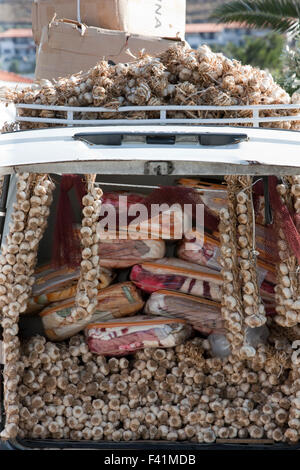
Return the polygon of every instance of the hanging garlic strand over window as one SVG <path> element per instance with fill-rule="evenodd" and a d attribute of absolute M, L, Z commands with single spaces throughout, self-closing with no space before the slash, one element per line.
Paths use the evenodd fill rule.
<path fill-rule="evenodd" d="M 288 244 L 283 229 L 278 226 L 278 252 L 280 261 L 277 272 L 277 284 L 275 289 L 276 309 L 277 314 L 274 319 L 278 324 L 284 327 L 292 327 L 296 326 L 300 319 L 300 296 L 299 275 L 298 271 L 299 267 L 296 257 L 290 254 Z M 298 214 L 300 206 L 300 195 L 298 189 L 298 176 L 284 178 L 284 183 L 277 185 L 277 190 L 280 195 L 282 202 L 291 209 L 293 205 Z"/>
<path fill-rule="evenodd" d="M 82 258 L 80 270 L 80 275 L 77 287 L 77 293 L 75 299 L 75 306 L 69 318 L 70 322 L 78 321 L 86 318 L 91 317 L 97 305 L 97 298 L 100 273 L 99 257 L 98 254 L 99 236 L 97 233 L 97 227 L 101 206 L 102 189 L 95 187 L 95 183 L 96 175 L 86 175 L 87 187 L 87 193 L 83 198 L 83 215 L 81 231 L 82 254 Z"/>
<path fill-rule="evenodd" d="M 19 413 L 17 389 L 23 367 L 18 361 L 19 357 L 18 321 L 20 313 L 25 311 L 34 281 L 33 277 L 39 243 L 44 233 L 47 223 L 54 185 L 47 175 L 31 175 L 24 173 L 18 176 L 16 201 L 9 233 L 6 240 L 6 245 L 2 246 L 0 284 L 2 291 L 6 288 L 6 293 L 2 297 L 6 297 L 6 302 L 2 298 L 2 310 L 3 316 L 2 321 L 5 363 L 4 370 L 4 405 L 6 417 L 4 429 L 1 434 L 2 439 L 16 438 L 18 431 Z"/>
<path fill-rule="evenodd" d="M 221 247 L 221 256 L 220 263 L 222 267 L 221 273 L 223 278 L 222 291 L 223 289 L 221 313 L 227 330 L 227 338 L 231 346 L 232 355 L 233 354 L 239 357 L 242 352 L 242 356 L 250 357 L 255 354 L 255 350 L 251 347 L 243 351 L 244 339 L 244 320 L 243 316 L 241 292 L 238 263 L 238 250 L 236 232 L 236 225 L 237 219 L 235 207 L 235 177 L 225 177 L 227 183 L 228 209 L 223 209 L 219 212 L 221 221 L 219 226 Z"/>
<path fill-rule="evenodd" d="M 238 244 L 240 248 L 240 253 L 239 262 L 242 286 L 243 303 L 245 316 L 245 324 L 251 328 L 260 327 L 266 323 L 266 317 L 265 308 L 260 295 L 257 271 L 257 263 L 256 258 L 258 254 L 255 249 L 255 216 L 252 195 L 252 190 L 253 178 L 250 176 L 239 176 L 238 179 L 240 186 L 240 190 L 236 194 L 236 207 L 238 224 L 237 228 L 238 236 Z"/>

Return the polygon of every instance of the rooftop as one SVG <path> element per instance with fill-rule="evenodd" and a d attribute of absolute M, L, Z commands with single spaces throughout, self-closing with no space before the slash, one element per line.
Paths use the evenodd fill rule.
<path fill-rule="evenodd" d="M 29 78 L 25 77 L 22 76 L 15 73 L 4 71 L 0 70 L 0 81 L 3 82 L 23 83 L 27 83 L 29 84 L 33 83 L 33 80 Z"/>
<path fill-rule="evenodd" d="M 242 23 L 234 22 L 229 24 L 223 23 L 196 23 L 186 24 L 186 33 L 203 33 L 220 32 L 224 30 L 225 28 L 228 29 L 249 29 L 249 26 L 246 25 Z"/>
<path fill-rule="evenodd" d="M 6 31 L 0 33 L 0 39 L 3 38 L 19 38 L 32 37 L 32 30 L 28 28 L 22 28 L 18 29 L 10 29 Z"/>

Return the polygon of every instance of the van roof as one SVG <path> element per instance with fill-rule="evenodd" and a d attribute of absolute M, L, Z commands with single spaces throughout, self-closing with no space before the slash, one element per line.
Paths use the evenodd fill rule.
<path fill-rule="evenodd" d="M 75 173 L 128 174 L 145 174 L 145 163 L 150 162 L 166 162 L 173 163 L 171 174 L 230 174 L 234 173 L 258 175 L 277 174 L 286 175 L 300 173 L 300 132 L 261 128 L 182 125 L 148 125 L 134 126 L 125 124 L 116 126 L 110 125 L 95 127 L 69 127 L 51 128 L 1 134 L 0 139 L 0 175 L 9 174 L 16 172 Z M 198 139 L 201 134 L 221 134 L 227 135 L 246 134 L 249 138 L 226 145 L 201 145 Z M 95 134 L 103 140 L 103 136 L 121 136 L 118 143 L 109 141 L 104 144 L 91 144 L 79 138 L 73 138 L 79 134 Z M 154 141 L 146 141 L 149 135 L 154 136 Z M 173 140 L 167 140 L 172 135 Z"/>

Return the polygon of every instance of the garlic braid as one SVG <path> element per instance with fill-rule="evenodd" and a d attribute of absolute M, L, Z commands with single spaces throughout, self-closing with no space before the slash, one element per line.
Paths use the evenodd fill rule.
<path fill-rule="evenodd" d="M 239 355 L 244 343 L 244 322 L 242 308 L 242 303 L 240 282 L 238 268 L 238 249 L 236 241 L 236 220 L 234 182 L 230 177 L 225 178 L 227 183 L 228 203 L 228 209 L 222 209 L 220 212 L 220 225 L 219 225 L 221 249 L 221 256 L 220 263 L 222 267 L 221 272 L 223 279 L 222 292 L 223 290 L 221 313 L 227 329 L 227 338 L 231 346 L 232 354 Z M 255 351 L 250 350 L 249 353 L 251 355 L 255 354 Z"/>
<path fill-rule="evenodd" d="M 255 248 L 255 219 L 252 195 L 252 188 L 253 178 L 250 176 L 239 176 L 238 180 L 240 187 L 240 191 L 236 193 L 236 207 L 238 224 L 237 228 L 238 234 L 238 242 L 240 249 L 239 265 L 240 269 L 243 298 L 243 303 L 245 315 L 245 323 L 251 328 L 259 327 L 266 323 L 266 317 L 265 308 L 260 296 Z"/>
<path fill-rule="evenodd" d="M 99 236 L 97 233 L 97 226 L 101 205 L 102 190 L 94 186 L 96 175 L 89 175 L 86 177 L 87 183 L 87 193 L 83 198 L 82 202 L 84 207 L 81 231 L 82 257 L 80 273 L 75 300 L 75 306 L 69 318 L 69 322 L 77 321 L 91 316 L 97 305 L 97 298 L 100 273 L 100 269 L 98 251 Z"/>
<path fill-rule="evenodd" d="M 297 271 L 298 265 L 296 257 L 290 254 L 288 244 L 284 232 L 280 226 L 278 229 L 278 240 L 277 242 L 280 261 L 277 272 L 277 284 L 275 289 L 276 309 L 277 314 L 275 317 L 275 321 L 280 325 L 284 327 L 292 327 L 297 325 L 298 321 L 300 302 L 299 283 L 297 277 Z M 277 185 L 277 190 L 280 195 L 282 201 L 287 207 L 291 208 L 293 203 L 289 181 L 291 182 L 291 178 L 285 178 L 285 184 L 281 184 Z M 298 205 L 297 200 L 294 202 L 295 207 Z"/>
<path fill-rule="evenodd" d="M 6 245 L 2 247 L 2 255 L 1 262 L 6 261 L 6 264 L 2 264 L 1 275 L 1 286 L 7 289 L 6 295 L 7 301 L 2 309 L 3 315 L 2 321 L 5 365 L 4 370 L 4 405 L 6 417 L 5 427 L 1 434 L 2 440 L 16 437 L 18 432 L 19 412 L 17 389 L 22 371 L 22 364 L 18 363 L 19 355 L 18 323 L 19 315 L 27 309 L 27 302 L 31 292 L 31 288 L 34 283 L 34 271 L 39 243 L 44 233 L 47 223 L 54 185 L 47 175 L 31 175 L 25 173 L 18 175 L 16 202 L 9 231 L 6 241 Z"/>

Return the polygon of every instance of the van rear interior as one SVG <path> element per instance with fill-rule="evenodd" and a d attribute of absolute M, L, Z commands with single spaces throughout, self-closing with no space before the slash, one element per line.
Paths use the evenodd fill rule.
<path fill-rule="evenodd" d="M 67 439 L 53 439 L 17 438 L 10 441 L 7 445 L 12 448 L 21 449 L 39 448 L 64 449 L 72 448 L 119 449 L 164 449 L 168 450 L 219 449 L 238 449 L 245 448 L 250 450 L 265 449 L 269 450 L 282 449 L 297 449 L 300 445 L 283 442 L 277 442 L 272 439 L 267 439 L 264 433 L 263 437 L 255 439 L 250 436 L 221 439 L 219 436 L 213 443 L 204 442 L 200 443 L 186 439 L 184 440 L 170 441 L 165 438 L 130 441 L 126 442 L 122 441 L 118 442 L 103 440 L 86 440 L 74 441 Z M 136 175 L 132 176 L 116 175 L 97 175 L 97 182 L 112 183 L 107 185 L 100 186 L 104 192 L 119 191 L 127 191 L 148 194 L 153 190 L 141 186 L 167 186 L 176 185 L 179 176 L 146 176 Z M 60 186 L 60 175 L 51 175 L 56 185 L 53 202 L 51 206 L 50 215 L 48 219 L 48 226 L 39 247 L 38 258 L 38 266 L 42 265 L 51 261 L 56 212 Z M 72 205 L 79 224 L 81 220 L 81 211 L 74 190 L 71 193 Z M 124 269 L 119 271 L 113 283 L 127 280 L 131 269 Z M 167 257 L 176 256 L 176 241 L 167 241 Z M 223 181 L 223 176 L 201 177 L 199 174 L 199 179 L 217 183 Z M 0 423 L 0 428 L 4 428 L 5 414 L 2 407 L 2 419 Z M 204 393 L 202 385 L 199 389 L 200 400 Z M 30 322 L 26 329 L 26 336 L 30 335 Z M 221 393 L 221 398 L 226 397 L 226 389 Z M 143 294 L 145 299 L 149 298 L 149 294 Z M 188 178 L 190 175 L 182 175 L 181 178 Z M 128 187 L 118 186 L 118 184 L 128 185 Z M 244 392 L 243 400 L 248 398 Z M 5 223 L 6 228 L 9 221 L 7 219 Z M 21 321 L 24 325 L 26 317 Z M 259 409 L 260 405 L 256 401 L 256 405 Z M 226 427 L 226 423 L 219 422 Z M 201 336 L 200 332 L 195 334 Z M 197 178 L 193 174 L 193 179 Z M 254 423 L 249 421 L 249 425 Z"/>

